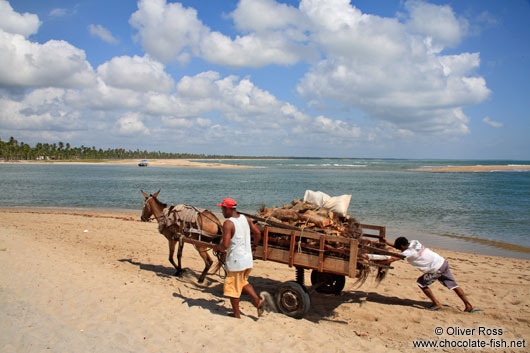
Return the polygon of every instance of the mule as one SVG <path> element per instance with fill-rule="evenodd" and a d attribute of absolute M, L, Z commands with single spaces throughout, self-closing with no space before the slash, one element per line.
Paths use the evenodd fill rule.
<path fill-rule="evenodd" d="M 182 237 L 186 235 L 177 233 L 170 227 L 165 227 L 160 225 L 161 218 L 163 218 L 164 211 L 168 206 L 157 199 L 160 189 L 155 194 L 151 195 L 146 194 L 142 189 L 141 192 L 145 198 L 141 220 L 147 223 L 153 216 L 159 224 L 159 230 L 161 234 L 165 236 L 168 241 L 169 249 L 169 261 L 176 268 L 175 276 L 181 277 L 182 273 L 182 254 L 184 243 Z M 194 228 L 200 229 L 203 231 L 214 234 L 222 234 L 222 225 L 219 219 L 209 210 L 197 211 L 196 224 L 190 224 Z M 203 282 L 213 262 L 208 253 L 208 247 L 194 244 L 194 246 L 205 263 L 205 266 L 198 280 L 199 284 Z M 173 260 L 175 249 L 177 243 L 179 244 L 177 256 L 178 266 Z M 221 267 L 222 258 L 220 258 L 213 272 L 215 272 Z"/>

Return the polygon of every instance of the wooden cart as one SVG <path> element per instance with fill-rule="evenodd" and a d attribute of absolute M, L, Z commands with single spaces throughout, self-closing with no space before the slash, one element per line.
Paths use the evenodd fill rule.
<path fill-rule="evenodd" d="M 253 220 L 262 233 L 262 240 L 253 252 L 253 258 L 281 263 L 295 268 L 295 281 L 282 282 L 277 288 L 275 294 L 275 301 L 279 311 L 291 317 L 300 318 L 306 314 L 310 307 L 310 291 L 305 285 L 305 270 L 311 270 L 311 290 L 327 294 L 340 294 L 345 286 L 345 277 L 358 278 L 363 270 L 368 266 L 376 267 L 380 270 L 387 271 L 391 266 L 381 264 L 359 255 L 360 251 L 381 255 L 400 256 L 400 255 L 375 247 L 365 245 L 362 238 L 370 238 L 385 239 L 386 228 L 381 226 L 361 224 L 363 230 L 361 239 L 352 239 L 339 236 L 333 236 L 280 223 L 274 222 L 252 215 L 240 212 Z M 193 229 L 185 229 L 186 236 L 182 238 L 185 242 L 212 247 L 220 242 L 220 236 L 197 231 Z"/>
<path fill-rule="evenodd" d="M 380 248 L 364 245 L 363 237 L 384 240 L 386 235 L 386 228 L 381 226 L 361 224 L 363 230 L 361 239 L 353 239 L 340 236 L 334 236 L 268 221 L 261 218 L 246 214 L 253 219 L 262 233 L 262 241 L 254 252 L 254 258 L 286 264 L 296 269 L 296 280 L 282 283 L 276 290 L 275 299 L 278 309 L 285 314 L 297 318 L 303 317 L 309 309 L 310 305 L 309 289 L 305 286 L 304 269 L 312 270 L 311 275 L 312 289 L 320 293 L 339 295 L 344 288 L 346 277 L 357 278 L 366 266 L 372 266 L 385 271 L 392 267 L 382 264 L 359 255 L 360 249 L 364 253 L 368 252 L 380 255 L 401 256 Z"/>

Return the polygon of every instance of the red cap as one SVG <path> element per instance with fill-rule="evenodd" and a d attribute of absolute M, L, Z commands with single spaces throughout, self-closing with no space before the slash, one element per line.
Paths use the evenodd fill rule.
<path fill-rule="evenodd" d="M 223 199 L 222 203 L 217 205 L 219 207 L 235 208 L 237 206 L 237 202 L 233 199 L 231 198 L 227 198 Z"/>

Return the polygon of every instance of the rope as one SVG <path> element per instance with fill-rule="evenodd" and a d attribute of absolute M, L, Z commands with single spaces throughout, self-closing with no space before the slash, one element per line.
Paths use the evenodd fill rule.
<path fill-rule="evenodd" d="M 303 228 L 301 228 L 300 233 L 300 238 L 298 242 L 298 253 L 302 253 L 301 244 L 302 237 L 304 230 L 307 225 L 309 221 L 310 220 L 306 220 L 306 221 Z"/>
<path fill-rule="evenodd" d="M 222 252 L 220 251 L 213 251 L 214 255 L 217 257 L 218 261 L 221 265 L 218 270 L 218 274 L 221 279 L 225 279 L 227 275 L 227 272 L 225 268 L 225 261 L 222 260 Z M 221 275 L 221 268 L 223 269 L 224 273 L 224 275 Z"/>
<path fill-rule="evenodd" d="M 217 217 L 213 218 L 209 217 L 208 214 L 201 212 L 195 207 L 194 206 L 190 206 L 192 207 L 201 215 L 215 223 L 220 227 L 222 227 L 222 225 L 220 221 Z M 210 213 L 212 212 L 210 211 L 209 211 Z M 208 211 L 207 209 L 206 211 Z"/>

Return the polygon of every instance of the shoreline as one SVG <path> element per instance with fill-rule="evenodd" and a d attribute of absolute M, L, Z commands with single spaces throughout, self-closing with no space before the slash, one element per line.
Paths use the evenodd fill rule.
<path fill-rule="evenodd" d="M 428 247 L 438 249 L 458 252 L 464 254 L 472 254 L 530 260 L 530 247 L 504 242 L 458 235 L 432 233 L 399 229 L 386 229 L 389 236 L 389 240 L 393 240 L 399 236 L 404 235 L 410 240 L 416 239 L 423 243 Z M 142 210 L 124 209 L 114 209 L 79 207 L 80 208 L 70 207 L 4 206 L 0 206 L 0 212 L 8 213 L 53 214 L 78 216 L 91 217 L 125 219 L 132 221 L 138 221 Z M 221 213 L 213 211 L 220 219 L 223 219 Z M 445 240 L 451 239 L 450 244 Z"/>
<path fill-rule="evenodd" d="M 250 166 L 230 164 L 211 162 L 197 162 L 199 159 L 149 159 L 147 167 L 151 166 L 160 167 L 173 167 L 196 168 L 208 168 L 231 169 L 243 169 L 254 168 Z M 132 159 L 123 159 L 119 160 L 107 160 L 95 161 L 71 160 L 67 161 L 53 160 L 43 161 L 25 160 L 15 161 L 17 162 L 9 161 L 10 162 L 1 161 L 0 163 L 8 164 L 47 165 L 98 165 L 137 166 L 140 160 Z"/>

